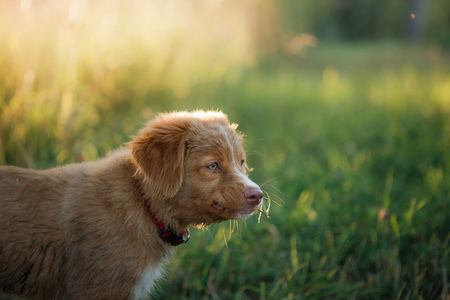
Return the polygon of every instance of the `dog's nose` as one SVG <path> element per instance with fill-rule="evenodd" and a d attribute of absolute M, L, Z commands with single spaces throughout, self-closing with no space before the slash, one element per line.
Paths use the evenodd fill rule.
<path fill-rule="evenodd" d="M 260 204 L 263 197 L 263 193 L 260 188 L 249 188 L 244 194 L 245 199 L 246 197 L 247 202 L 253 206 L 256 206 Z"/>

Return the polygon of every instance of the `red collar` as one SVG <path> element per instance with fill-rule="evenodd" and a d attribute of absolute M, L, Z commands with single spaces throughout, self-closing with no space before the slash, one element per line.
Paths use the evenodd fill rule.
<path fill-rule="evenodd" d="M 174 231 L 155 215 L 151 209 L 149 200 L 147 200 L 147 209 L 151 216 L 156 226 L 157 226 L 158 232 L 159 237 L 164 241 L 171 244 L 172 246 L 176 246 L 185 243 L 189 240 L 190 234 L 189 229 L 187 229 L 180 235 Z"/>

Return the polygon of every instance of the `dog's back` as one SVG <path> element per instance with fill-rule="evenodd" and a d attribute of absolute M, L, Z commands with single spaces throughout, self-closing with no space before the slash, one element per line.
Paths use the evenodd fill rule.
<path fill-rule="evenodd" d="M 63 240 L 58 220 L 61 203 L 58 198 L 60 198 L 62 189 L 53 188 L 63 185 L 63 180 L 58 180 L 44 172 L 8 166 L 0 168 L 0 284 L 6 291 L 16 294 L 24 294 L 35 295 L 42 299 L 45 295 L 46 288 L 53 288 L 58 285 L 64 290 L 62 266 L 63 260 L 61 251 Z M 26 290 L 35 285 L 30 282 L 37 283 L 41 287 L 41 291 L 35 290 Z M 57 269 L 60 276 L 48 276 L 47 272 L 54 272 Z M 42 266 L 53 266 L 46 271 Z"/>

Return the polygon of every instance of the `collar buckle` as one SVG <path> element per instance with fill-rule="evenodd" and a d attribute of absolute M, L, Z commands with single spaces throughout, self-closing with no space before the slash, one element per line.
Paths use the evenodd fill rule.
<path fill-rule="evenodd" d="M 172 229 L 167 227 L 157 231 L 160 238 L 166 242 L 171 244 L 172 246 L 176 246 L 185 243 L 189 240 L 190 236 L 190 234 L 189 229 L 187 229 L 180 235 L 179 235 L 172 230 Z"/>

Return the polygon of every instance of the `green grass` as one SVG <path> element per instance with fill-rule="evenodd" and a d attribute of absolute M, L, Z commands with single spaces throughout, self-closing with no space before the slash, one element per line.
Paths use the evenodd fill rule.
<path fill-rule="evenodd" d="M 4 49 L 1 55 L 0 82 L 7 82 L 0 89 L 0 163 L 42 168 L 78 161 L 95 159 L 127 141 L 145 121 L 159 111 L 190 109 L 223 109 L 245 134 L 250 164 L 255 169 L 251 176 L 270 196 L 270 219 L 253 217 L 245 222 L 228 222 L 202 230 L 192 229 L 190 243 L 177 247 L 167 280 L 162 283 L 157 298 L 162 299 L 447 299 L 450 295 L 449 263 L 450 233 L 450 64 L 448 54 L 437 49 L 392 43 L 336 44 L 323 43 L 303 57 L 268 56 L 252 67 L 245 68 L 234 65 L 219 70 L 220 76 L 203 75 L 186 84 L 167 82 L 144 88 L 138 84 L 141 76 L 150 76 L 143 59 L 132 65 L 111 69 L 82 62 L 77 65 L 77 80 L 71 83 L 67 74 L 55 81 L 49 81 L 50 68 L 41 67 L 33 81 L 21 83 L 25 72 L 7 61 L 12 54 Z M 389 212 L 384 218 L 378 215 L 383 208 Z M 102 81 L 95 77 L 95 72 L 102 73 Z"/>
<path fill-rule="evenodd" d="M 224 108 L 246 133 L 251 164 L 255 169 L 252 177 L 264 186 L 271 196 L 270 220 L 262 217 L 259 225 L 255 218 L 243 224 L 228 241 L 229 225 L 213 227 L 209 232 L 194 233 L 191 243 L 179 249 L 168 281 L 163 286 L 162 299 L 187 299 L 445 299 L 449 297 L 450 187 L 450 92 L 448 88 L 450 81 L 448 56 L 433 57 L 434 50 L 389 43 L 382 45 L 323 45 L 302 59 L 270 61 L 257 68 L 243 72 L 233 84 L 221 86 L 211 97 L 213 105 Z M 385 208 L 389 214 L 383 218 L 378 215 Z"/>

